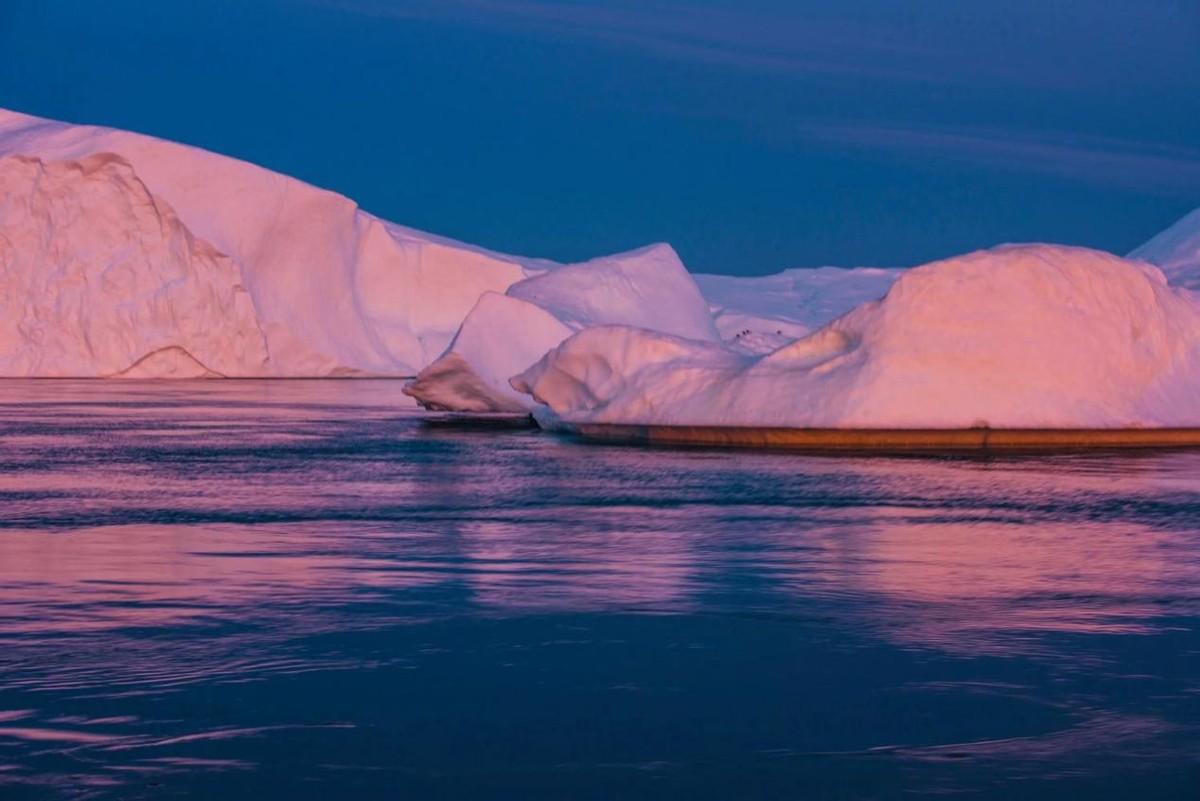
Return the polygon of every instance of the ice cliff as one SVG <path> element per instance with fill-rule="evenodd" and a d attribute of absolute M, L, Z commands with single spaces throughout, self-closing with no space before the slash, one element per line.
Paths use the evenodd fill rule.
<path fill-rule="evenodd" d="M 269 355 L 250 294 L 245 290 L 241 266 L 189 231 L 166 203 L 150 194 L 127 162 L 112 154 L 96 154 L 77 161 L 46 161 L 18 155 L 0 158 L 0 266 L 5 288 L 0 297 L 0 375 L 75 376 L 159 375 L 180 377 L 255 375 L 266 369 Z"/>

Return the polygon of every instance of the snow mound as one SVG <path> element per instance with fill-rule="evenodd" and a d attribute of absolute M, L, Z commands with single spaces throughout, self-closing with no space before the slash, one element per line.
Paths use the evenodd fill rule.
<path fill-rule="evenodd" d="M 982 251 L 904 271 L 883 300 L 867 303 L 807 337 L 758 357 L 728 347 L 625 327 L 592 328 L 573 336 L 513 381 L 514 388 L 529 394 L 565 422 L 816 427 L 899 427 L 903 428 L 1200 426 L 1200 408 L 1193 402 L 1200 387 L 1200 308 L 1189 293 L 1171 287 L 1157 268 L 1087 249 L 1028 244 Z"/>
<path fill-rule="evenodd" d="M 61 320 L 44 326 L 41 336 L 12 322 L 4 344 L 8 354 L 0 370 L 5 375 L 101 375 L 124 369 L 164 345 L 182 348 L 209 370 L 223 374 L 275 376 L 412 375 L 445 350 L 463 318 L 485 291 L 503 292 L 510 284 L 548 269 L 552 263 L 506 256 L 391 224 L 363 212 L 349 199 L 238 160 L 139 134 L 49 121 L 0 109 L 0 156 L 24 156 L 57 173 L 51 187 L 21 184 L 25 161 L 6 160 L 6 208 L 0 227 L 0 240 L 12 242 L 6 258 L 25 264 L 19 287 L 11 275 L 0 275 L 0 290 L 11 305 L 18 296 L 63 312 Z M 107 267 L 149 298 L 158 286 L 170 295 L 178 273 L 190 269 L 214 282 L 219 272 L 229 280 L 224 285 L 207 284 L 186 302 L 172 293 L 178 330 L 165 334 L 168 316 L 158 305 L 152 321 L 121 304 L 118 291 L 96 291 L 78 311 L 104 323 L 106 341 L 82 345 L 71 338 L 99 322 L 80 323 L 55 335 L 73 291 L 52 280 L 68 263 L 97 276 Z M 184 266 L 201 258 L 141 235 L 147 219 L 121 216 L 148 203 L 170 211 L 178 226 L 221 269 Z M 222 353 L 193 351 L 203 326 L 223 317 L 225 299 L 239 287 L 249 294 L 237 316 L 213 328 L 213 339 L 235 331 L 265 337 L 266 359 L 241 351 L 236 336 Z M 52 220 L 18 213 L 26 197 L 31 207 L 58 210 Z M 88 179 L 69 179 L 70 163 L 93 165 Z M 52 256 L 40 278 L 31 274 L 34 253 Z M 86 204 L 87 218 L 70 218 L 66 208 Z M 37 251 L 38 238 L 30 225 L 55 242 Z M 28 295 L 38 287 L 51 294 L 44 301 Z M 180 234 L 163 234 L 163 242 L 186 239 Z M 138 190 L 153 201 L 134 202 Z M 62 226 L 70 226 L 70 236 L 59 238 Z M 100 361 L 89 362 L 89 346 Z"/>
<path fill-rule="evenodd" d="M 1200 209 L 1196 209 L 1173 225 L 1130 253 L 1127 258 L 1145 261 L 1160 267 L 1173 285 L 1200 291 Z"/>
<path fill-rule="evenodd" d="M 269 358 L 265 338 L 258 325 L 254 303 L 243 285 L 242 267 L 191 233 L 168 205 L 150 193 L 127 162 L 117 156 L 100 154 L 73 161 L 45 162 L 34 157 L 0 157 L 0 343 L 0 375 L 91 377 L 126 374 L 147 377 L 207 375 L 243 376 L 261 374 Z"/>
<path fill-rule="evenodd" d="M 527 368 L 573 333 L 596 325 L 623 324 L 701 341 L 719 341 L 719 336 L 702 295 L 672 248 L 660 244 L 618 255 L 560 267 L 509 286 L 506 295 L 486 293 L 468 315 L 446 352 L 403 389 L 426 408 L 473 412 L 510 412 L 532 410 L 534 401 L 510 387 L 509 378 Z"/>
<path fill-rule="evenodd" d="M 718 275 L 696 275 L 695 280 L 711 308 L 722 339 L 748 353 L 765 353 L 803 336 L 865 302 L 882 298 L 903 269 L 821 267 L 812 269 L 791 269 L 772 275 L 757 277 L 741 277 Z"/>

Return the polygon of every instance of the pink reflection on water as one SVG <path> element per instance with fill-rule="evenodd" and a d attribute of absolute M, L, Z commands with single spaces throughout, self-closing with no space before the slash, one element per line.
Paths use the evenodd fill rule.
<path fill-rule="evenodd" d="M 19 427 L 2 442 L 3 455 L 32 460 L 28 468 L 0 472 L 6 520 L 42 522 L 37 528 L 9 528 L 0 533 L 0 646 L 9 639 L 258 620 L 261 652 L 230 667 L 294 670 L 301 662 L 268 650 L 286 636 L 417 620 L 434 612 L 403 609 L 348 616 L 344 610 L 358 601 L 402 598 L 418 590 L 461 591 L 475 608 L 494 614 L 631 610 L 690 612 L 712 605 L 711 595 L 748 577 L 779 590 L 792 609 L 814 607 L 903 643 L 963 652 L 1012 649 L 1015 635 L 1152 631 L 1164 611 L 1196 611 L 1200 561 L 1197 534 L 1107 512 L 1078 512 L 1112 498 L 1122 503 L 1197 492 L 1200 459 L 1191 455 L 982 463 L 938 460 L 812 459 L 785 455 L 580 448 L 542 437 L 535 452 L 510 461 L 495 456 L 512 443 L 502 435 L 422 432 L 417 441 L 459 447 L 463 456 L 419 463 L 385 452 L 352 472 L 337 458 L 296 456 L 297 464 L 252 464 L 258 451 L 305 442 L 339 444 L 347 434 L 329 426 L 350 420 L 371 428 L 408 414 L 397 409 L 398 382 L 153 382 L 14 382 L 0 416 Z M 177 440 L 197 457 L 165 468 L 148 456 L 116 464 L 72 459 L 73 448 L 97 444 L 96 431 L 74 432 L 73 420 L 104 421 L 103 437 L 129 450 Z M 300 519 L 283 523 L 152 523 L 97 525 L 97 519 L 163 512 L 205 520 L 243 511 Z M 799 476 L 812 481 L 791 494 L 770 495 Z M 177 676 L 202 675 L 201 662 L 174 667 Z M 231 447 L 247 449 L 214 464 L 204 459 Z M 740 476 L 747 497 L 722 487 Z M 781 601 L 754 597 L 749 608 Z"/>
<path fill-rule="evenodd" d="M 63 634 L 126 627 L 166 627 L 219 616 L 231 608 L 253 609 L 257 602 L 318 604 L 342 597 L 349 590 L 414 587 L 444 579 L 435 572 L 371 556 L 369 544 L 362 556 L 323 552 L 313 544 L 324 534 L 322 526 L 177 526 L 145 525 L 80 529 L 65 533 L 37 531 L 7 531 L 0 539 L 0 636 L 23 634 Z"/>
<path fill-rule="evenodd" d="M 675 612 L 687 611 L 693 604 L 693 575 L 699 568 L 694 539 L 682 531 L 649 538 L 635 531 L 610 530 L 588 536 L 573 535 L 551 527 L 539 527 L 542 532 L 505 524 L 481 523 L 464 527 L 461 537 L 464 556 L 472 566 L 468 579 L 475 599 L 488 609 L 503 612 L 561 611 L 584 612 L 667 608 Z"/>
<path fill-rule="evenodd" d="M 328 671 L 330 687 L 380 668 L 424 668 L 424 653 L 464 648 L 460 619 L 611 613 L 689 614 L 696 640 L 763 626 L 800 639 L 817 625 L 813 651 L 890 644 L 953 655 L 1048 656 L 1049 672 L 1062 677 L 1102 650 L 1062 644 L 1074 635 L 1155 633 L 1167 615 L 1200 615 L 1200 538 L 1188 516 L 1200 495 L 1200 459 L 1189 455 L 1001 462 L 805 458 L 792 455 L 591 448 L 531 434 L 422 429 L 394 405 L 396 383 L 33 384 L 18 384 L 0 407 L 0 548 L 0 688 L 12 699 L 0 713 L 0 746 L 104 764 L 103 776 L 72 762 L 53 781 L 117 785 L 132 774 L 255 769 L 253 761 L 223 757 L 257 753 L 249 742 L 309 728 L 302 698 L 280 718 L 159 720 L 153 710 L 164 697 L 202 699 L 218 687 Z M 915 762 L 960 758 L 1046 761 L 1146 746 L 1171 732 L 1149 709 L 1122 715 L 1067 698 L 1072 720 L 1056 731 L 992 740 L 883 748 Z M 518 649 L 564 621 L 553 619 L 488 629 Z M 931 684 L 897 692 L 1035 694 L 1041 690 L 1009 683 L 976 688 Z M 36 782 L 29 765 L 3 764 L 0 773 Z"/>
<path fill-rule="evenodd" d="M 1121 460 L 1118 469 L 1108 467 L 1103 458 L 1062 463 L 1015 462 L 998 464 L 915 461 L 906 463 L 861 461 L 850 464 L 851 472 L 885 488 L 896 503 L 865 510 L 858 525 L 846 526 L 839 512 L 818 511 L 807 521 L 816 550 L 779 569 L 790 588 L 800 596 L 859 599 L 860 605 L 849 614 L 896 642 L 962 653 L 1014 652 L 1040 648 L 1036 634 L 1143 634 L 1160 630 L 1155 620 L 1165 615 L 1200 614 L 1200 535 L 1196 530 L 1154 526 L 1105 510 L 1063 521 L 1037 510 L 1102 505 L 1111 501 L 1151 504 L 1176 492 L 1197 502 L 1196 454 Z"/>
<path fill-rule="evenodd" d="M 1029 647 L 1013 637 L 1052 632 L 1081 634 L 1146 633 L 1156 630 L 1154 620 L 1166 611 L 1165 603 L 1174 603 L 1173 612 L 1196 611 L 1199 605 L 1194 590 L 1200 571 L 1197 565 L 1172 561 L 1173 536 L 1141 526 L 1044 524 L 1036 526 L 988 523 L 952 525 L 914 523 L 882 524 L 860 536 L 856 566 L 849 572 L 866 597 L 872 597 L 875 624 L 896 641 L 958 652 L 1009 651 Z"/>
<path fill-rule="evenodd" d="M 99 734 L 89 732 L 39 728 L 5 727 L 0 727 L 0 739 L 7 738 L 36 742 L 59 742 L 83 744 L 96 744 L 112 742 L 117 739 L 115 736 Z"/>

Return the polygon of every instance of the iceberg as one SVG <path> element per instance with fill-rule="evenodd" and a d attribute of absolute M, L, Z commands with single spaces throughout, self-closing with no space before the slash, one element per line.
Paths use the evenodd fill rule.
<path fill-rule="evenodd" d="M 765 354 L 753 355 L 721 343 L 701 342 L 625 326 L 594 327 L 575 334 L 513 380 L 513 386 L 544 405 L 538 416 L 548 424 L 613 424 L 819 428 L 1102 428 L 1200 426 L 1200 409 L 1195 402 L 1200 385 L 1200 306 L 1189 291 L 1172 287 L 1157 267 L 1091 250 L 1053 245 L 1001 246 L 903 271 L 882 300 L 870 301 L 807 336 Z"/>
<path fill-rule="evenodd" d="M 1172 284 L 1193 290 L 1200 290 L 1200 209 L 1196 209 L 1173 225 L 1130 253 L 1127 258 L 1145 261 L 1161 268 Z"/>
<path fill-rule="evenodd" d="M 795 269 L 765 277 L 692 276 L 670 245 L 660 244 L 576 264 L 510 256 L 409 229 L 370 215 L 347 198 L 238 160 L 135 133 L 55 122 L 0 109 L 0 375 L 61 377 L 274 377 L 387 376 L 411 379 L 404 391 L 429 409 L 535 414 L 542 422 L 827 428 L 1155 427 L 1200 425 L 1194 400 L 1200 385 L 1200 249 L 1200 209 L 1124 258 L 1091 250 L 1051 245 L 1003 246 L 913 268 Z"/>
<path fill-rule="evenodd" d="M 717 342 L 720 338 L 708 305 L 674 250 L 669 245 L 658 244 L 630 252 L 551 269 L 511 285 L 505 294 L 485 293 L 464 320 L 448 349 L 403 389 L 428 409 L 481 413 L 524 412 L 534 409 L 534 400 L 512 388 L 508 379 L 527 368 L 573 333 L 598 325 L 620 324 L 701 342 Z"/>
<path fill-rule="evenodd" d="M 533 404 L 507 382 L 576 330 L 607 323 L 634 325 L 692 339 L 715 340 L 719 336 L 705 301 L 675 252 L 666 244 L 571 265 L 501 254 L 396 225 L 365 213 L 347 198 L 235 159 L 127 131 L 54 122 L 0 109 L 0 275 L 4 276 L 5 323 L 0 340 L 0 374 L 8 376 L 271 377 L 374 376 L 419 377 L 409 392 L 430 407 L 480 412 L 525 410 Z"/>
<path fill-rule="evenodd" d="M 0 371 L 9 376 L 214 375 L 279 377 L 360 376 L 412 376 L 445 350 L 461 322 L 484 292 L 504 292 L 511 284 L 549 269 L 551 262 L 507 256 L 399 226 L 363 212 L 349 199 L 235 159 L 136 133 L 49 121 L 0 109 L 0 244 L 6 328 L 0 343 Z"/>
<path fill-rule="evenodd" d="M 449 349 L 403 390 L 428 409 L 481 413 L 533 411 L 538 404 L 531 396 L 515 391 L 509 381 L 571 335 L 592 326 L 624 325 L 700 342 L 722 342 L 743 353 L 761 354 L 800 338 L 863 302 L 881 298 L 903 270 L 870 268 L 793 269 L 765 277 L 690 275 L 671 246 L 660 244 L 630 252 L 551 269 L 511 285 L 504 296 L 487 292 L 467 316 Z"/>

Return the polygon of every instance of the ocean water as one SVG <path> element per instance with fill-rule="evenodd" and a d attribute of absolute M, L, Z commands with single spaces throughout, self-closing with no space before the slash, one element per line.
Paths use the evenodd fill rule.
<path fill-rule="evenodd" d="M 1162 799 L 1200 796 L 1200 454 L 1085 455 L 1011 459 L 886 459 L 591 446 L 533 431 L 432 426 L 404 407 L 396 382 L 8 382 L 0 384 L 0 799 L 895 799 L 934 794 L 980 799 Z"/>

